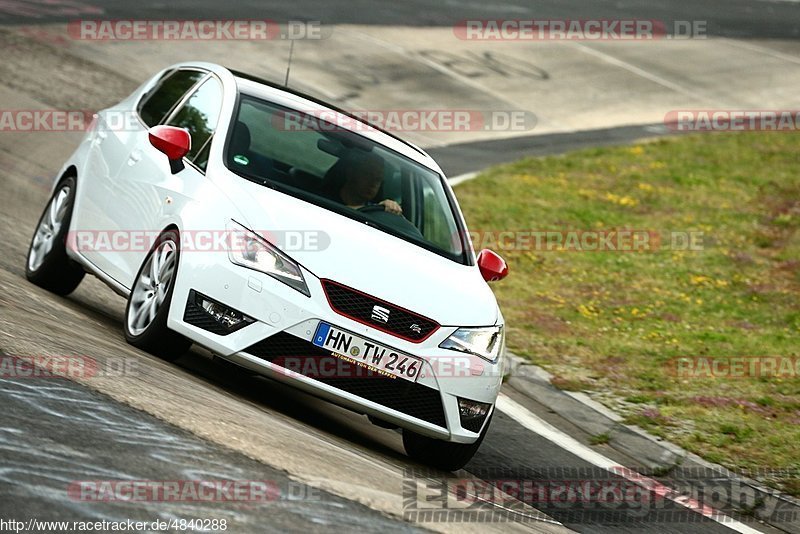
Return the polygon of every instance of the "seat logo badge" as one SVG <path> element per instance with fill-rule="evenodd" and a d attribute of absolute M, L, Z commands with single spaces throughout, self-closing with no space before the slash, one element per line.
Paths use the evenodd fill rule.
<path fill-rule="evenodd" d="M 379 321 L 384 323 L 388 323 L 390 311 L 389 309 L 376 305 L 372 307 L 371 318 L 372 320 Z"/>
<path fill-rule="evenodd" d="M 421 334 L 421 328 L 418 324 L 414 323 L 408 328 L 414 332 L 418 334 Z"/>

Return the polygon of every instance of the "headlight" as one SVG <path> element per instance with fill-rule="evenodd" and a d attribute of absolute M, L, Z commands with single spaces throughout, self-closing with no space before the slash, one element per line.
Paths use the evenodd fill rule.
<path fill-rule="evenodd" d="M 495 364 L 502 353 L 504 344 L 504 330 L 502 326 L 495 326 L 491 327 L 467 328 L 460 328 L 438 346 L 441 348 L 463 352 L 478 356 Z"/>
<path fill-rule="evenodd" d="M 277 248 L 235 221 L 231 221 L 228 225 L 228 253 L 230 261 L 238 265 L 262 272 L 286 284 L 307 296 L 310 294 L 298 264 Z"/>

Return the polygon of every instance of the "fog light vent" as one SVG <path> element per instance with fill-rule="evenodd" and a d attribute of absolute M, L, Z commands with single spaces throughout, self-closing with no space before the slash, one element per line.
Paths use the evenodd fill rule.
<path fill-rule="evenodd" d="M 255 320 L 236 310 L 191 289 L 188 298 L 183 321 L 218 335 L 227 335 L 255 322 Z"/>
<path fill-rule="evenodd" d="M 458 398 L 459 410 L 461 426 L 466 429 L 475 432 L 480 432 L 482 426 L 490 410 L 492 405 L 487 403 L 483 403 L 462 398 Z"/>

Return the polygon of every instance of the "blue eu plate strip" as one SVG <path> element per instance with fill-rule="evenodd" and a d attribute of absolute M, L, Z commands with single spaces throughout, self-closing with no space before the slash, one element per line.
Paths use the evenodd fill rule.
<path fill-rule="evenodd" d="M 329 331 L 331 327 L 328 323 L 320 322 L 317 328 L 313 338 L 312 343 L 317 346 L 323 347 Z"/>

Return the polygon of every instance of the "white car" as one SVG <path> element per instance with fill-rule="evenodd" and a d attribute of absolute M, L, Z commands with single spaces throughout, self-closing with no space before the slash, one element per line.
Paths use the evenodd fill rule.
<path fill-rule="evenodd" d="M 170 360 L 184 354 L 194 341 L 225 359 L 368 416 L 374 424 L 403 430 L 404 447 L 411 458 L 447 470 L 459 469 L 475 454 L 487 430 L 501 384 L 504 361 L 504 321 L 487 281 L 502 279 L 508 270 L 504 260 L 487 249 L 475 255 L 456 199 L 440 168 L 427 153 L 340 110 L 289 89 L 210 63 L 184 63 L 165 69 L 116 106 L 99 112 L 83 141 L 58 174 L 50 201 L 34 233 L 27 260 L 27 277 L 33 283 L 61 295 L 70 294 L 88 271 L 128 299 L 123 330 L 128 343 Z"/>

